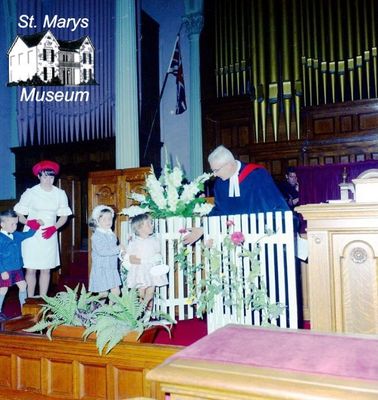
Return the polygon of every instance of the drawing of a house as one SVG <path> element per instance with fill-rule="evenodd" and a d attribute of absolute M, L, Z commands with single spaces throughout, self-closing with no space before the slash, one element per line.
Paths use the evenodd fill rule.
<path fill-rule="evenodd" d="M 82 83 L 86 83 L 95 79 L 94 70 L 94 47 L 89 37 L 85 36 L 77 40 L 67 41 L 61 40 L 57 40 L 50 30 L 44 32 L 30 35 L 18 35 L 13 42 L 8 52 L 9 62 L 9 83 L 15 83 L 30 80 L 36 75 L 44 82 L 48 82 L 58 77 L 63 85 L 78 85 Z"/>

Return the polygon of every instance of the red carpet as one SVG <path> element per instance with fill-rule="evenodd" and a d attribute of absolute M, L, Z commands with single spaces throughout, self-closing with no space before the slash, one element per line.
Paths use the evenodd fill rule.
<path fill-rule="evenodd" d="M 18 288 L 17 286 L 13 286 L 8 290 L 3 306 L 2 312 L 9 318 L 13 318 L 18 316 L 21 315 L 21 311 L 19 303 L 18 294 Z"/>
<path fill-rule="evenodd" d="M 207 335 L 207 325 L 206 320 L 194 318 L 195 319 L 180 321 L 173 326 L 170 339 L 168 332 L 163 328 L 160 329 L 154 343 L 159 344 L 179 345 L 183 346 L 187 346 L 195 342 L 203 337 Z"/>
<path fill-rule="evenodd" d="M 69 286 L 67 287 L 74 288 L 79 283 L 81 283 L 88 287 L 88 251 L 76 251 L 74 254 L 74 260 L 69 266 L 66 270 L 66 273 L 60 277 L 59 284 L 57 290 L 60 291 L 64 290 L 64 286 Z"/>
<path fill-rule="evenodd" d="M 305 320 L 304 322 L 303 320 L 303 329 L 305 329 L 310 330 L 311 328 L 311 324 L 309 320 Z"/>

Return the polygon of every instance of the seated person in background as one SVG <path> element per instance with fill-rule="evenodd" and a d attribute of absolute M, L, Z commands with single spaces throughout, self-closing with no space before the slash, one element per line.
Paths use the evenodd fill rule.
<path fill-rule="evenodd" d="M 290 209 L 293 210 L 299 203 L 299 185 L 295 168 L 291 166 L 287 168 L 285 176 L 286 180 L 281 183 L 280 188 L 281 192 L 285 199 Z"/>
<path fill-rule="evenodd" d="M 275 184 L 270 174 L 263 166 L 256 164 L 246 164 L 235 159 L 231 151 L 221 145 L 216 148 L 208 157 L 208 161 L 215 177 L 214 194 L 215 206 L 208 216 L 244 214 L 264 212 L 287 211 L 288 207 L 281 193 Z M 192 228 L 192 231 L 184 239 L 184 243 L 188 244 L 192 243 L 201 237 L 202 233 L 202 228 Z"/>
<path fill-rule="evenodd" d="M 294 233 L 299 233 L 301 225 L 301 218 L 299 214 L 293 210 L 294 208 L 299 205 L 299 185 L 297 177 L 296 170 L 294 167 L 291 166 L 286 169 L 285 180 L 279 186 L 282 194 L 284 197 L 289 207 L 293 212 Z"/>

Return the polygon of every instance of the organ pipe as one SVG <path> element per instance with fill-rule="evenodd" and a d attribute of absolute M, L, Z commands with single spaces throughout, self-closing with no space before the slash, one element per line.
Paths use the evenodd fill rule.
<path fill-rule="evenodd" d="M 293 140 L 300 139 L 300 111 L 302 107 L 360 99 L 377 97 L 377 45 L 376 14 L 378 6 L 378 0 L 214 0 L 215 85 L 217 98 L 246 95 L 250 96 L 254 125 L 254 142 L 267 141 L 267 117 L 273 124 L 268 126 L 274 134 L 268 140 Z M 291 132 L 294 126 L 290 121 L 294 112 L 296 133 Z"/>

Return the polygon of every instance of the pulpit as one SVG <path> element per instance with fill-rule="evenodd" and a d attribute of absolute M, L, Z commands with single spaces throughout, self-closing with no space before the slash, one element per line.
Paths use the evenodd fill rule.
<path fill-rule="evenodd" d="M 308 270 L 309 302 L 311 321 L 311 328 L 319 331 L 336 332 L 378 334 L 378 203 L 368 202 L 345 202 L 341 200 L 332 202 L 328 204 L 309 204 L 295 208 L 307 221 L 307 234 L 309 247 Z"/>

